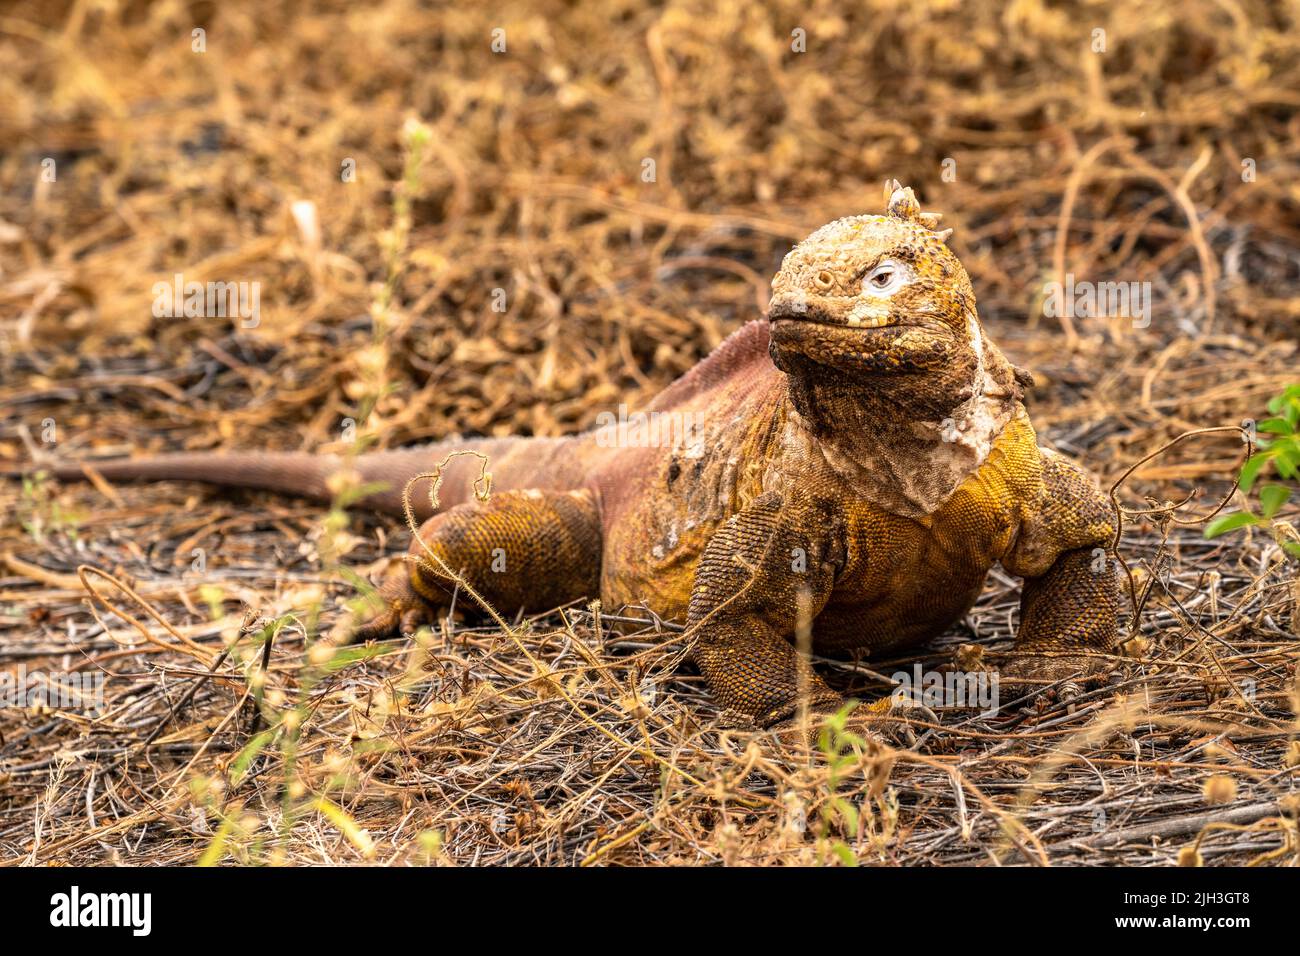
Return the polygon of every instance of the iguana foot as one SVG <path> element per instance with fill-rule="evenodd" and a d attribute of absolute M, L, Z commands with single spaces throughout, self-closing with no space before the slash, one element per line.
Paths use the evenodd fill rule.
<path fill-rule="evenodd" d="M 410 637 L 423 625 L 432 623 L 435 616 L 435 606 L 416 591 L 411 581 L 409 565 L 404 561 L 396 561 L 388 570 L 375 596 L 381 604 L 373 614 L 354 628 L 351 636 L 354 641 L 376 640 L 393 637 Z"/>
<path fill-rule="evenodd" d="M 1032 655 L 1017 658 L 1001 666 L 998 676 L 999 698 L 1003 704 L 1026 697 L 1048 695 L 1057 701 L 1068 701 L 1079 696 L 1087 689 L 1100 685 L 1107 677 L 1108 669 L 1101 659 L 1082 655 L 1038 656 Z"/>

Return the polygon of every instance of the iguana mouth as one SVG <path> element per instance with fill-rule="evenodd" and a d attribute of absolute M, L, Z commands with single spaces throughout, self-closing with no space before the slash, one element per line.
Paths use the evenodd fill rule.
<path fill-rule="evenodd" d="M 786 321 L 855 329 L 881 328 L 899 325 L 895 317 L 886 310 L 874 310 L 866 303 L 859 303 L 847 310 L 832 310 L 818 302 L 781 299 L 771 302 L 768 318 L 770 322 Z"/>
<path fill-rule="evenodd" d="M 902 322 L 896 314 L 873 312 L 862 303 L 849 309 L 832 311 L 820 305 L 809 302 L 799 303 L 780 299 L 771 304 L 768 315 L 769 322 L 774 325 L 781 324 L 817 326 L 852 332 L 889 329 L 900 331 L 907 329 L 917 329 L 952 336 L 952 330 L 941 323 L 919 317 Z"/>
<path fill-rule="evenodd" d="M 852 328 L 879 328 L 898 324 L 891 314 L 875 314 L 856 308 L 847 317 L 846 326 Z"/>

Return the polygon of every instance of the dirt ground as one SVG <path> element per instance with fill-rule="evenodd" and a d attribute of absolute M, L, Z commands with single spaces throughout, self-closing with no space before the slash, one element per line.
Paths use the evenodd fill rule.
<path fill-rule="evenodd" d="M 1028 405 L 1042 442 L 1082 461 L 1107 488 L 1150 455 L 1115 493 L 1130 515 L 1120 551 L 1135 573 L 1140 607 L 1113 682 L 1068 706 L 1045 700 L 987 716 L 950 710 L 893 714 L 889 744 L 784 750 L 763 734 L 724 725 L 672 629 L 637 608 L 574 608 L 505 626 L 455 619 L 418 641 L 336 649 L 316 642 L 343 618 L 362 578 L 407 543 L 402 522 L 263 493 L 218 493 L 180 482 L 141 488 L 0 478 L 0 672 L 104 674 L 102 710 L 0 705 L 0 864 L 386 863 L 507 864 L 1297 864 L 1298 564 L 1250 528 L 1206 541 L 1200 519 L 1231 491 L 1244 446 L 1230 431 L 1169 443 L 1184 432 L 1266 417 L 1266 401 L 1300 378 L 1300 11 L 1293 5 L 1193 0 L 1177 4 L 888 2 L 440 3 L 31 2 L 0 9 L 0 459 L 86 458 L 183 449 L 396 447 L 455 435 L 575 433 L 624 402 L 635 409 L 765 307 L 770 277 L 793 242 L 836 216 L 880 211 L 881 183 L 896 176 L 955 229 L 950 244 L 970 272 L 988 334 L 1037 380 Z M 1009 649 L 1020 586 L 997 570 L 965 622 L 914 657 L 820 664 L 837 686 L 872 699 L 888 691 L 879 673 L 949 663 L 961 643 Z M 1075 280 L 1150 284 L 1147 318 L 1048 315 L 1044 286 Z M 257 284 L 256 316 L 159 315 L 157 287 L 187 280 Z"/>

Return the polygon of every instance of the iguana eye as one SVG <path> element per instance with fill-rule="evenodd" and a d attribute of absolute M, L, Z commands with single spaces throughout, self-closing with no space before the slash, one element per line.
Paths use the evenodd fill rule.
<path fill-rule="evenodd" d="M 901 263 L 891 259 L 887 259 L 875 266 L 863 279 L 863 292 L 876 296 L 889 295 L 900 289 L 905 280 L 905 270 Z"/>

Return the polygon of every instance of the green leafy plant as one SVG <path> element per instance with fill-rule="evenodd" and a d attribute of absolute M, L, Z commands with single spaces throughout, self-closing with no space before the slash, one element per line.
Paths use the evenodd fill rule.
<path fill-rule="evenodd" d="M 355 765 L 343 757 L 335 763 L 307 767 L 301 758 L 305 730 L 320 703 L 317 692 L 344 669 L 384 655 L 386 649 L 381 644 L 342 645 L 336 635 L 323 633 L 321 624 L 326 592 L 310 593 L 303 614 L 287 613 L 265 622 L 260 630 L 231 648 L 231 661 L 248 673 L 255 721 L 248 740 L 225 769 L 224 780 L 198 776 L 189 784 L 195 805 L 219 824 L 197 864 L 211 867 L 228 858 L 242 865 L 277 865 L 285 862 L 284 848 L 291 843 L 294 826 L 315 814 L 335 828 L 363 857 L 372 858 L 376 848 L 365 830 L 332 795 L 346 794 L 357 786 Z M 317 542 L 325 576 L 340 579 L 347 521 L 346 506 L 377 489 L 374 485 L 344 483 L 336 491 Z M 266 671 L 272 644 L 290 624 L 302 633 L 306 652 L 293 677 L 283 687 L 268 689 Z M 243 790 L 264 767 L 278 769 L 278 777 L 266 772 L 264 785 L 279 795 L 279 814 L 269 810 L 270 800 L 253 800 Z M 205 585 L 199 589 L 214 619 L 221 618 L 225 596 L 219 587 Z M 431 862 L 440 860 L 441 844 L 422 834 L 417 851 Z M 392 745 L 382 739 L 354 741 L 353 755 L 379 752 Z"/>
<path fill-rule="evenodd" d="M 1268 406 L 1271 417 L 1258 422 L 1255 427 L 1260 434 L 1258 450 L 1242 466 L 1239 479 L 1240 489 L 1248 496 L 1257 483 L 1271 474 L 1280 480 L 1261 483 L 1258 492 L 1258 512 L 1249 509 L 1221 516 L 1210 523 L 1205 530 L 1205 538 L 1215 538 L 1229 531 L 1249 526 L 1264 527 L 1290 556 L 1300 559 L 1300 543 L 1289 523 L 1277 520 L 1277 515 L 1290 499 L 1300 479 L 1300 382 L 1290 386 L 1269 401 Z"/>
<path fill-rule="evenodd" d="M 847 729 L 848 719 L 856 704 L 851 702 L 827 718 L 820 731 L 817 744 L 827 766 L 826 790 L 827 796 L 821 811 L 819 842 L 823 855 L 828 854 L 842 865 L 857 866 L 859 861 L 853 850 L 845 841 L 831 837 L 837 831 L 852 837 L 860 832 L 860 809 L 840 791 L 842 786 L 859 765 L 858 755 L 866 746 L 866 741 L 859 735 Z"/>

